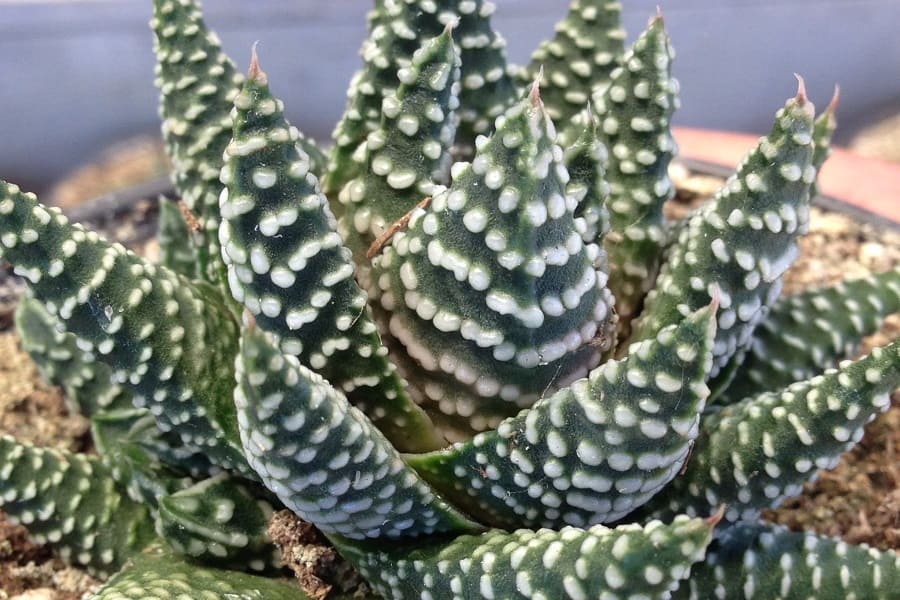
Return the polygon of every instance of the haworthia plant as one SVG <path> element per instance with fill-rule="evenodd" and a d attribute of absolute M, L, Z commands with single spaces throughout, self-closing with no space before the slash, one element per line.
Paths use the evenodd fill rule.
<path fill-rule="evenodd" d="M 277 556 L 265 525 L 271 510 L 286 508 L 317 526 L 381 596 L 392 598 L 850 598 L 892 598 L 900 577 L 899 555 L 758 524 L 761 509 L 778 504 L 859 440 L 862 425 L 887 406 L 885 394 L 900 384 L 898 341 L 849 363 L 859 339 L 900 306 L 897 270 L 780 299 L 781 281 L 806 227 L 811 186 L 828 151 L 835 103 L 817 118 L 803 88 L 777 113 L 774 127 L 713 198 L 677 227 L 662 220 L 661 206 L 673 192 L 666 170 L 674 149 L 669 125 L 679 91 L 669 72 L 673 54 L 660 16 L 625 50 L 618 2 L 575 0 L 553 36 L 534 56 L 520 91 L 489 19 L 494 6 L 483 0 L 376 0 L 363 50 L 364 68 L 355 78 L 328 158 L 288 122 L 255 56 L 244 80 L 204 24 L 196 0 L 155 0 L 154 18 L 164 131 L 183 205 L 161 206 L 161 265 L 139 257 L 81 227 L 14 185 L 0 182 L 0 253 L 30 285 L 16 317 L 22 340 L 48 379 L 64 388 L 74 409 L 90 416 L 95 456 L 60 453 L 0 437 L 0 508 L 59 549 L 63 558 L 105 577 L 126 564 L 98 593 L 98 598 L 298 598 L 312 597 L 277 579 Z"/>

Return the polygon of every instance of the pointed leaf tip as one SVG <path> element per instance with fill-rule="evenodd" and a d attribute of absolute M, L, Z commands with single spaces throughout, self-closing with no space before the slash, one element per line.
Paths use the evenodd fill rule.
<path fill-rule="evenodd" d="M 590 99 L 588 99 L 584 111 L 585 118 L 585 122 L 588 127 L 599 127 L 599 116 L 594 112 L 592 103 Z"/>
<path fill-rule="evenodd" d="M 826 111 L 831 113 L 835 113 L 839 102 L 840 94 L 840 86 L 836 83 L 834 86 L 834 90 L 832 98 L 826 110 Z"/>
<path fill-rule="evenodd" d="M 727 505 L 723 503 L 718 508 L 715 513 L 706 518 L 705 522 L 712 527 L 714 527 L 722 520 L 724 516 L 726 511 Z"/>
<path fill-rule="evenodd" d="M 720 305 L 721 297 L 721 293 L 718 284 L 713 284 L 710 296 L 711 296 L 711 301 L 709 305 L 711 311 L 714 315 L 716 313 Z"/>
<path fill-rule="evenodd" d="M 256 329 L 256 321 L 254 317 L 250 311 L 245 308 L 242 314 L 243 322 L 245 326 L 248 330 L 252 331 Z"/>
<path fill-rule="evenodd" d="M 257 48 L 260 41 L 255 41 L 251 48 L 251 58 L 247 76 L 248 79 L 262 85 L 267 85 L 267 76 L 265 72 L 260 69 Z"/>
<path fill-rule="evenodd" d="M 798 79 L 798 90 L 795 98 L 797 102 L 800 106 L 804 106 L 807 103 L 808 99 L 804 78 L 800 75 L 794 72 L 794 76 Z"/>
<path fill-rule="evenodd" d="M 459 25 L 460 19 L 457 15 L 448 21 L 443 32 L 444 35 L 451 35 L 453 30 Z"/>
<path fill-rule="evenodd" d="M 663 26 L 664 22 L 661 6 L 657 4 L 656 7 L 656 14 L 649 19 L 648 26 L 652 26 L 658 24 Z"/>
<path fill-rule="evenodd" d="M 540 84 L 543 78 L 544 69 L 543 64 L 539 69 L 532 84 L 529 94 L 529 97 L 534 108 L 538 108 L 539 106 L 543 106 L 540 95 Z"/>

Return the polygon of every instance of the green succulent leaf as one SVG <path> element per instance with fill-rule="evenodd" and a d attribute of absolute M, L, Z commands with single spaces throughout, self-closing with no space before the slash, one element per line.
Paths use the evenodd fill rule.
<path fill-rule="evenodd" d="M 411 401 L 405 391 L 405 384 L 391 363 L 366 306 L 366 294 L 357 286 L 350 254 L 336 230 L 336 222 L 310 168 L 309 158 L 297 144 L 297 133 L 284 118 L 281 102 L 270 94 L 265 73 L 260 71 L 254 54 L 252 73 L 236 99 L 234 139 L 226 149 L 227 162 L 221 177 L 227 186 L 221 197 L 222 224 L 220 234 L 232 296 L 252 313 L 259 327 L 276 335 L 282 350 L 318 372 L 376 418 L 376 423 L 401 450 L 431 450 L 443 444 L 424 412 Z M 448 37 L 444 40 L 453 51 Z"/>
<path fill-rule="evenodd" d="M 832 152 L 831 142 L 833 134 L 837 126 L 836 112 L 839 96 L 839 91 L 836 85 L 833 98 L 822 114 L 817 117 L 814 124 L 813 137 L 814 149 L 812 162 L 818 173 L 825 162 Z M 818 181 L 816 181 L 811 185 L 810 196 L 814 197 L 819 194 Z"/>
<path fill-rule="evenodd" d="M 462 61 L 459 121 L 455 142 L 454 154 L 458 157 L 467 158 L 474 154 L 478 135 L 489 135 L 494 120 L 516 102 L 518 93 L 515 83 L 510 75 L 505 54 L 505 41 L 491 26 L 491 16 L 495 9 L 495 3 L 485 0 L 443 0 L 455 8 L 459 20 L 454 32 L 454 38 L 461 50 L 460 56 Z"/>
<path fill-rule="evenodd" d="M 187 473 L 172 465 L 187 466 L 188 460 L 180 461 L 170 460 L 168 464 L 161 462 L 159 456 L 146 447 L 147 441 L 170 448 L 163 435 L 156 427 L 155 421 L 147 408 L 131 408 L 103 412 L 93 417 L 91 428 L 92 440 L 105 465 L 109 467 L 111 476 L 133 501 L 144 504 L 156 515 L 159 497 L 185 488 L 193 483 Z"/>
<path fill-rule="evenodd" d="M 644 311 L 634 325 L 633 341 L 651 336 L 663 326 L 677 321 L 706 303 L 715 287 L 721 299 L 712 376 L 721 375 L 710 384 L 714 391 L 726 385 L 751 339 L 753 332 L 781 291 L 782 275 L 798 254 L 797 238 L 808 228 L 809 187 L 817 173 L 811 163 L 812 153 L 813 106 L 808 102 L 802 84 L 798 95 L 778 111 L 773 129 L 742 162 L 737 171 L 715 195 L 713 199 L 693 215 L 682 229 L 661 270 L 654 289 L 646 296 Z"/>
<path fill-rule="evenodd" d="M 385 0 L 377 3 L 369 18 L 369 34 L 360 51 L 364 64 L 362 69 L 356 73 L 350 83 L 346 108 L 333 133 L 334 146 L 329 158 L 328 173 L 323 185 L 326 194 L 332 199 L 351 181 L 365 173 L 366 161 L 365 142 L 369 134 L 379 128 L 382 118 L 382 100 L 395 92 L 399 85 L 398 70 L 411 62 L 414 53 L 428 40 L 439 34 L 455 18 L 450 6 L 452 0 L 433 2 L 394 0 Z"/>
<path fill-rule="evenodd" d="M 834 367 L 838 361 L 851 356 L 857 351 L 862 338 L 877 331 L 887 316 L 900 311 L 900 266 L 891 270 L 863 278 L 844 281 L 832 286 L 822 286 L 779 299 L 754 333 L 753 341 L 734 380 L 715 400 L 717 404 L 729 404 L 758 393 L 779 390 L 794 382 L 811 378 L 825 369 Z"/>
<path fill-rule="evenodd" d="M 159 228 L 158 232 L 159 258 L 160 265 L 189 278 L 196 276 L 196 269 L 197 261 L 190 241 L 192 233 L 182 211 L 177 204 L 167 199 L 163 195 L 158 198 L 159 208 Z"/>
<path fill-rule="evenodd" d="M 584 378 L 500 424 L 495 432 L 477 434 L 471 441 L 440 452 L 409 458 L 410 462 L 436 489 L 486 522 L 507 528 L 570 525 L 583 527 L 616 520 L 642 504 L 673 479 L 684 462 L 697 435 L 699 415 L 709 391 L 704 382 L 710 367 L 715 307 L 707 307 L 675 326 L 663 330 L 656 338 L 632 347 L 626 360 L 609 361 Z"/>
<path fill-rule="evenodd" d="M 480 528 L 447 504 L 405 463 L 397 451 L 363 413 L 348 403 L 345 397 L 320 376 L 299 364 L 295 357 L 280 353 L 263 332 L 252 326 L 244 329 L 237 365 L 237 384 L 234 401 L 238 407 L 242 441 L 250 463 L 268 488 L 291 510 L 327 534 L 336 534 L 349 538 L 393 538 L 475 530 Z"/>
<path fill-rule="evenodd" d="M 218 180 L 224 150 L 231 138 L 230 111 L 242 79 L 231 60 L 222 52 L 218 37 L 206 28 L 198 3 L 194 0 L 154 0 L 154 12 L 151 27 L 155 33 L 156 81 L 161 93 L 162 132 L 173 167 L 174 182 L 186 206 L 194 213 L 200 224 L 199 230 L 192 232 L 197 276 L 224 285 L 225 268 L 221 260 L 218 239 L 219 216 L 218 197 L 222 187 Z M 304 139 L 301 143 L 317 169 L 324 165 L 324 156 L 312 142 Z"/>
<path fill-rule="evenodd" d="M 668 176 L 668 166 L 677 148 L 670 130 L 671 118 L 677 106 L 678 82 L 670 75 L 674 54 L 660 16 L 651 21 L 647 29 L 634 43 L 622 59 L 622 65 L 612 70 L 610 83 L 595 95 L 593 108 L 599 120 L 601 138 L 610 152 L 607 169 L 610 191 L 607 203 L 610 213 L 612 233 L 604 239 L 610 262 L 610 288 L 616 300 L 616 310 L 620 318 L 620 330 L 627 331 L 629 322 L 638 314 L 644 296 L 653 283 L 658 269 L 666 237 L 662 205 L 674 195 L 674 188 Z"/>
<path fill-rule="evenodd" d="M 523 71 L 522 84 L 530 83 L 539 72 L 544 71 L 541 83 L 543 100 L 552 119 L 557 123 L 567 123 L 580 112 L 589 101 L 594 90 L 608 86 L 611 73 L 622 58 L 626 34 L 621 24 L 622 3 L 608 0 L 572 0 L 566 16 L 556 24 L 554 37 L 541 43 L 532 56 L 528 68 Z"/>
<path fill-rule="evenodd" d="M 333 134 L 335 145 L 332 151 L 324 187 L 326 194 L 333 198 L 349 182 L 365 172 L 365 152 L 363 144 L 368 134 L 379 129 L 382 117 L 382 100 L 394 93 L 399 84 L 398 71 L 409 64 L 415 51 L 456 21 L 453 36 L 461 49 L 462 69 L 460 125 L 456 135 L 457 151 L 462 154 L 470 153 L 476 135 L 487 133 L 492 120 L 515 101 L 516 88 L 507 71 L 504 51 L 505 43 L 489 24 L 494 4 L 483 0 L 386 0 L 378 3 L 369 20 L 370 33 L 360 52 L 365 64 L 349 84 L 347 107 Z"/>
<path fill-rule="evenodd" d="M 338 542 L 338 548 L 385 598 L 398 599 L 464 600 L 472 598 L 605 598 L 626 597 L 663 598 L 689 575 L 692 566 L 702 560 L 712 535 L 713 520 L 680 518 L 667 526 L 655 520 L 645 526 L 629 525 L 611 529 L 598 525 L 586 530 L 569 527 L 556 531 L 547 529 L 507 532 L 495 529 L 479 535 L 464 535 L 448 542 L 435 541 L 397 548 L 386 548 L 373 542 L 362 544 Z"/>
<path fill-rule="evenodd" d="M 57 331 L 57 321 L 47 313 L 41 302 L 32 298 L 21 298 L 17 305 L 14 319 L 22 347 L 36 363 L 44 379 L 64 389 L 68 408 L 73 412 L 89 417 L 99 412 L 132 407 L 132 395 L 126 388 L 111 382 L 112 372 L 107 365 L 99 361 L 92 355 L 81 350 L 74 335 Z"/>
<path fill-rule="evenodd" d="M 854 446 L 862 437 L 864 425 L 890 406 L 888 394 L 900 385 L 900 339 L 883 348 L 877 348 L 869 355 L 806 381 L 795 383 L 782 392 L 766 393 L 746 399 L 707 416 L 702 420 L 701 432 L 685 472 L 646 507 L 646 513 L 658 519 L 674 514 L 702 515 L 721 503 L 727 504 L 725 519 L 730 522 L 756 519 L 763 508 L 777 506 L 783 499 L 800 494 L 803 483 L 815 478 L 817 469 L 834 469 L 841 454 Z"/>
<path fill-rule="evenodd" d="M 0 435 L 0 507 L 13 522 L 25 525 L 33 539 L 40 544 L 51 542 L 65 561 L 85 568 L 97 576 L 105 577 L 117 571 L 123 563 L 156 538 L 147 508 L 121 495 L 109 470 L 97 457 L 23 444 L 6 435 Z"/>
<path fill-rule="evenodd" d="M 157 531 L 168 546 L 177 552 L 209 565 L 242 569 L 247 568 L 256 572 L 271 571 L 280 567 L 280 555 L 267 534 L 266 528 L 273 511 L 272 504 L 258 497 L 245 483 L 225 473 L 160 498 Z"/>
<path fill-rule="evenodd" d="M 237 351 L 238 325 L 215 290 L 203 283 L 194 283 L 134 255 L 119 244 L 111 244 L 77 224 L 70 224 L 58 209 L 39 205 L 34 194 L 22 192 L 17 186 L 0 181 L 0 254 L 15 264 L 16 271 L 27 279 L 35 297 L 43 301 L 47 311 L 77 338 L 78 348 L 111 367 L 113 382 L 127 386 L 137 407 L 149 407 L 162 431 L 175 433 L 189 451 L 206 454 L 214 464 L 252 476 L 240 446 L 232 396 L 233 358 Z"/>
<path fill-rule="evenodd" d="M 552 125 L 543 108 L 535 86 L 531 94 L 499 119 L 493 137 L 483 139 L 472 163 L 456 163 L 452 187 L 435 194 L 429 205 L 412 211 L 406 231 L 396 232 L 390 245 L 375 259 L 373 277 L 381 289 L 378 299 L 388 320 L 382 326 L 402 348 L 393 354 L 403 374 L 423 395 L 417 398 L 451 441 L 466 439 L 472 433 L 495 427 L 501 420 L 534 403 L 542 394 L 582 377 L 597 364 L 602 348 L 590 343 L 613 326 L 612 299 L 605 285 L 607 277 L 593 266 L 601 251 L 597 245 L 584 243 L 575 223 L 576 200 L 564 192 L 569 179 Z"/>
<path fill-rule="evenodd" d="M 610 216 L 606 205 L 610 188 L 606 176 L 606 166 L 608 162 L 608 151 L 601 138 L 597 121 L 589 110 L 585 110 L 587 125 L 575 141 L 564 150 L 564 161 L 570 177 L 565 193 L 578 201 L 575 211 L 576 225 L 580 230 L 585 244 L 595 243 L 603 250 L 603 241 L 610 228 Z M 599 271 L 608 272 L 608 259 L 605 250 L 596 259 L 595 266 Z"/>
<path fill-rule="evenodd" d="M 725 600 L 744 600 L 750 598 L 773 600 L 843 600 L 850 598 L 873 600 L 889 600 L 895 598 L 900 587 L 900 554 L 894 551 L 881 551 L 864 545 L 852 546 L 840 541 L 806 532 L 800 533 L 767 523 L 739 523 L 720 532 L 708 549 L 706 560 L 693 568 L 691 578 L 672 595 L 673 599 L 705 600 L 710 597 Z"/>
<path fill-rule="evenodd" d="M 396 92 L 386 95 L 382 103 L 380 126 L 367 137 L 365 149 L 365 171 L 347 185 L 340 193 L 340 201 L 345 211 L 342 220 L 343 237 L 354 252 L 362 281 L 367 281 L 368 249 L 384 232 L 426 197 L 431 195 L 436 182 L 446 183 L 450 160 L 449 150 L 454 137 L 459 88 L 459 59 L 449 28 L 442 34 L 426 42 L 413 55 L 409 64 L 397 72 L 401 83 Z"/>
<path fill-rule="evenodd" d="M 205 567 L 189 561 L 157 548 L 138 557 L 122 571 L 111 579 L 92 597 L 96 600 L 146 600 L 150 598 L 161 600 L 205 599 L 250 600 L 312 600 L 293 583 L 237 572 Z"/>

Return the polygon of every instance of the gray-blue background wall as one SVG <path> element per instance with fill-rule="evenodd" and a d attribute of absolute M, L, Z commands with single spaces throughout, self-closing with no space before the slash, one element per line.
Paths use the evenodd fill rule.
<path fill-rule="evenodd" d="M 632 40 L 660 4 L 677 53 L 675 71 L 682 84 L 682 106 L 677 124 L 763 133 L 777 107 L 795 90 L 794 71 L 805 75 L 813 101 L 824 107 L 836 81 L 842 86 L 841 121 L 845 133 L 892 106 L 900 111 L 900 0 L 623 0 L 625 25 Z M 110 144 L 132 135 L 156 132 L 156 91 L 153 87 L 149 0 L 0 0 L 0 175 L 39 189 Z M 346 83 L 359 64 L 357 53 L 371 0 L 205 0 L 207 22 L 220 33 L 226 50 L 244 69 L 252 42 L 260 39 L 260 55 L 275 92 L 285 100 L 290 119 L 316 138 L 326 139 L 343 108 Z M 568 0 L 497 0 L 495 24 L 507 39 L 509 60 L 523 64 L 536 44 L 551 33 L 554 22 L 565 12 Z"/>

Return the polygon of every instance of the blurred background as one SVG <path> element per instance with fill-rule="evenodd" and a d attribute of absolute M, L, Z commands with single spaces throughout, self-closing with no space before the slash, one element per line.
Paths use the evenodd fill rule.
<path fill-rule="evenodd" d="M 674 70 L 682 85 L 682 108 L 676 118 L 677 125 L 762 133 L 770 126 L 772 114 L 796 88 L 793 72 L 804 74 L 812 100 L 821 108 L 829 101 L 835 82 L 841 85 L 839 142 L 847 142 L 861 128 L 900 110 L 900 0 L 622 0 L 629 40 L 633 40 L 660 4 L 677 56 Z M 150 0 L 0 0 L 0 175 L 39 193 L 84 163 L 136 151 L 144 157 L 157 135 L 157 92 L 153 85 L 152 37 L 147 25 L 151 13 Z M 326 141 L 343 108 L 347 81 L 360 64 L 356 52 L 365 33 L 365 14 L 373 4 L 368 0 L 205 0 L 204 8 L 208 24 L 219 32 L 226 51 L 245 69 L 251 44 L 259 39 L 261 60 L 275 93 L 285 100 L 289 119 L 315 138 Z M 565 13 L 569 0 L 496 0 L 495 26 L 507 39 L 510 62 L 525 64 L 537 42 L 551 35 L 554 22 Z"/>

